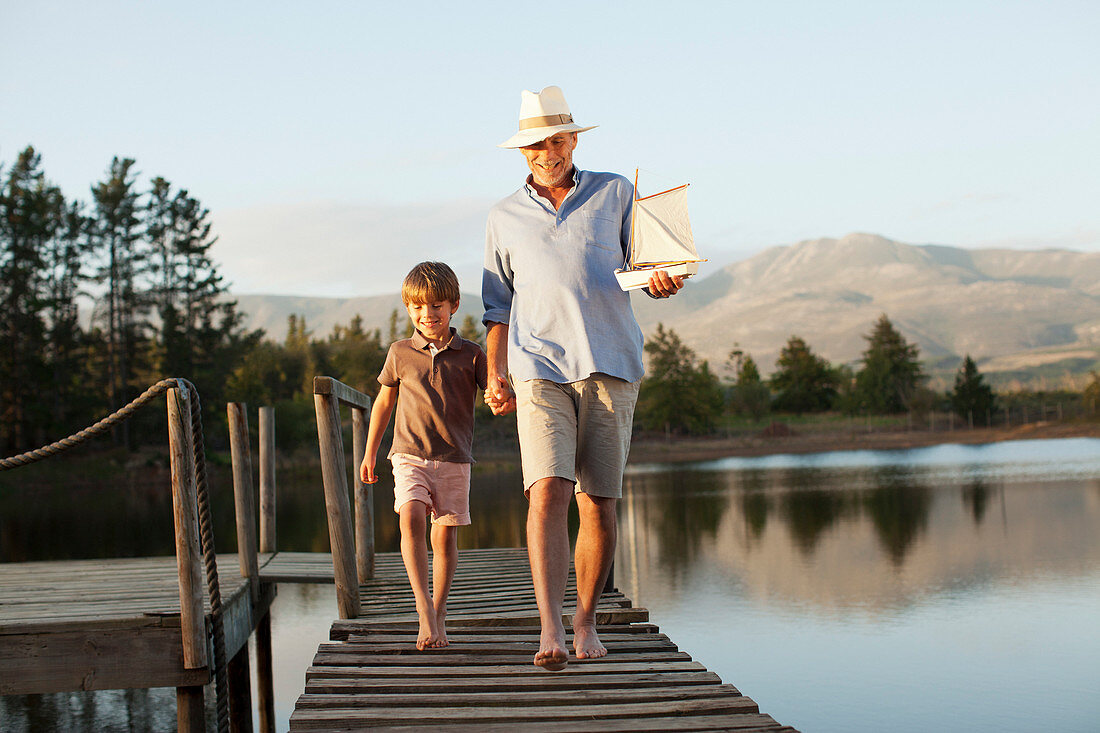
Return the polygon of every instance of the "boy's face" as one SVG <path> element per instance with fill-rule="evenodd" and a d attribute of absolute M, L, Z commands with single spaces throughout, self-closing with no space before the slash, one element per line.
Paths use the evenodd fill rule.
<path fill-rule="evenodd" d="M 425 337 L 432 340 L 443 341 L 449 337 L 450 318 L 457 311 L 459 304 L 444 300 L 427 303 L 410 303 L 406 304 L 408 314 L 415 328 Z"/>

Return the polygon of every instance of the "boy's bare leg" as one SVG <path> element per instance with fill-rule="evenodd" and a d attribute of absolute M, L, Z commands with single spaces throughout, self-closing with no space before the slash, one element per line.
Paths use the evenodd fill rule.
<path fill-rule="evenodd" d="M 446 629 L 446 607 L 448 595 L 454 576 L 457 564 L 457 526 L 432 524 L 431 537 L 433 552 L 433 602 L 437 631 L 437 640 L 434 647 L 444 647 L 449 645 Z"/>
<path fill-rule="evenodd" d="M 617 533 L 616 499 L 592 496 L 580 492 L 576 497 L 578 505 L 580 524 L 575 550 L 574 563 L 577 582 L 577 610 L 573 618 L 574 648 L 578 659 L 598 658 L 607 655 L 607 650 L 598 638 L 595 622 L 597 606 L 614 558 Z"/>
<path fill-rule="evenodd" d="M 568 661 L 564 626 L 562 620 L 562 607 L 568 577 L 569 549 L 567 518 L 569 503 L 573 494 L 573 483 L 561 478 L 553 477 L 537 481 L 530 487 L 527 526 L 527 542 L 535 594 L 540 616 L 541 630 L 540 647 L 534 658 L 534 664 L 554 672 L 563 669 Z"/>
<path fill-rule="evenodd" d="M 427 507 L 422 501 L 410 500 L 399 508 L 401 540 L 401 554 L 407 572 L 414 596 L 419 620 L 419 630 L 416 646 L 419 650 L 435 646 L 438 641 L 438 629 L 428 584 L 429 572 L 428 568 L 427 545 L 425 537 Z"/>

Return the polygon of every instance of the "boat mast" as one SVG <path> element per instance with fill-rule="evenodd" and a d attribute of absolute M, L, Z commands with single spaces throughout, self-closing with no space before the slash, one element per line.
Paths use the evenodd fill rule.
<path fill-rule="evenodd" d="M 634 225 L 636 217 L 638 194 L 637 186 L 638 182 L 639 169 L 636 167 L 633 194 L 633 202 L 631 216 L 631 224 L 628 248 L 628 258 L 627 269 L 630 270 L 634 269 L 635 257 L 634 247 L 633 243 L 634 239 Z"/>

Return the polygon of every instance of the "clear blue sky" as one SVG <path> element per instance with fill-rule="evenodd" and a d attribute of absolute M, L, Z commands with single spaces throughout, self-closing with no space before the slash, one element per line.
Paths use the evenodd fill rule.
<path fill-rule="evenodd" d="M 1100 2 L 713 2 L 553 3 L 540 7 L 518 3 L 40 2 L 0 0 L 0 159 L 8 164 L 27 143 L 41 151 L 47 175 L 71 197 L 86 199 L 114 155 L 134 157 L 144 179 L 158 174 L 187 189 L 211 209 L 220 240 L 214 253 L 237 291 L 348 296 L 394 291 L 407 268 L 427 257 L 455 263 L 467 292 L 477 292 L 485 210 L 519 185 L 526 170 L 519 153 L 494 147 L 516 128 L 520 90 L 561 85 L 578 122 L 600 126 L 582 135 L 575 159 L 581 167 L 630 173 L 638 166 L 668 182 L 690 181 L 692 218 L 699 249 L 713 269 L 773 245 L 864 230 L 904 242 L 1100 251 Z"/>

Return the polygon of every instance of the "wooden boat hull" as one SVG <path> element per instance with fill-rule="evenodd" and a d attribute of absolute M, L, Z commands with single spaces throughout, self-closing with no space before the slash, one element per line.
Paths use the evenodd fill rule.
<path fill-rule="evenodd" d="M 648 285 L 650 276 L 654 271 L 664 270 L 671 276 L 677 275 L 687 278 L 697 273 L 699 263 L 695 261 L 653 266 L 629 270 L 617 269 L 615 275 L 622 290 L 627 291 L 642 288 Z"/>

